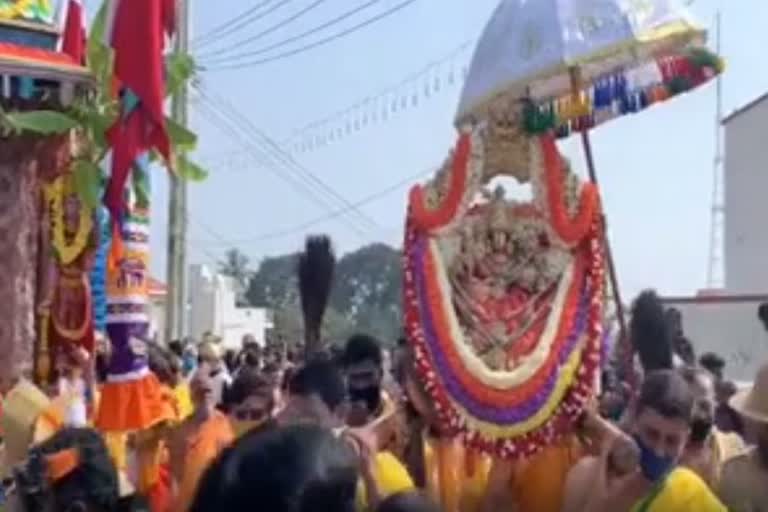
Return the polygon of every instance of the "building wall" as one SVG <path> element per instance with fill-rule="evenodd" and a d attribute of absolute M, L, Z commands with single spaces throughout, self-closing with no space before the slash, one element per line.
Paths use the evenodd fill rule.
<path fill-rule="evenodd" d="M 698 355 L 710 352 L 717 353 L 726 360 L 725 374 L 728 379 L 743 383 L 753 381 L 756 373 L 761 364 L 768 360 L 768 335 L 759 320 L 757 312 L 760 304 L 768 300 L 768 296 L 723 296 L 719 297 L 669 298 L 664 299 L 665 306 L 675 308 L 681 312 L 685 335 L 693 344 Z"/>
<path fill-rule="evenodd" d="M 269 310 L 262 308 L 237 308 L 235 284 L 231 278 L 218 274 L 205 265 L 194 265 L 190 267 L 189 298 L 189 333 L 193 338 L 198 339 L 208 332 L 221 337 L 226 348 L 238 348 L 245 334 L 251 334 L 259 344 L 264 345 L 266 340 L 266 331 L 272 327 L 272 316 Z"/>
<path fill-rule="evenodd" d="M 728 293 L 742 294 L 768 292 L 768 228 L 765 223 L 768 218 L 768 144 L 765 137 L 768 130 L 768 96 L 727 119 L 724 124 L 725 142 L 724 185 L 725 228 L 724 239 L 725 286 Z"/>

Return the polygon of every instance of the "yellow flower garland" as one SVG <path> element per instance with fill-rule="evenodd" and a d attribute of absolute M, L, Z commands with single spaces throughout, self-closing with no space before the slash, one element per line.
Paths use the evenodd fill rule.
<path fill-rule="evenodd" d="M 60 176 L 52 183 L 46 186 L 45 195 L 50 205 L 51 225 L 53 236 L 52 242 L 61 265 L 69 265 L 77 259 L 87 247 L 93 226 L 92 209 L 81 202 L 77 232 L 71 242 L 68 245 L 65 231 L 64 208 L 64 199 L 73 192 L 70 180 L 65 176 Z"/>
<path fill-rule="evenodd" d="M 40 0 L 23 0 L 13 1 L 11 0 L 3 4 L 5 5 L 0 5 L 0 19 L 13 19 L 26 17 L 29 13 L 30 8 L 34 7 Z M 43 0 L 43 6 L 49 9 L 48 0 Z"/>

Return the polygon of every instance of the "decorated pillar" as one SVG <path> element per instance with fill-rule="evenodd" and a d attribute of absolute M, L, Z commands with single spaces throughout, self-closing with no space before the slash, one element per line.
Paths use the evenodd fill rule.
<path fill-rule="evenodd" d="M 115 253 L 119 255 L 117 260 L 108 262 L 106 285 L 107 302 L 106 331 L 112 346 L 112 356 L 108 369 L 107 382 L 102 386 L 101 401 L 96 423 L 101 430 L 112 433 L 121 433 L 146 429 L 161 420 L 164 412 L 159 382 L 149 369 L 147 345 L 149 334 L 149 303 L 148 294 L 149 272 L 149 202 L 148 173 L 143 165 L 137 165 L 133 172 L 133 182 L 124 192 L 127 198 L 123 221 L 120 225 L 121 237 L 112 241 L 123 246 Z"/>
<path fill-rule="evenodd" d="M 53 290 L 54 283 L 40 278 L 43 265 L 40 259 L 49 256 L 48 236 L 57 232 L 48 228 L 45 212 L 45 183 L 54 181 L 67 172 L 71 151 L 71 140 L 66 126 L 57 125 L 50 115 L 36 116 L 23 114 L 43 109 L 50 113 L 65 111 L 73 100 L 85 91 L 90 79 L 88 71 L 68 55 L 56 51 L 59 34 L 54 25 L 51 2 L 44 0 L 17 1 L 0 0 L 0 145 L 0 305 L 0 375 L 6 376 L 32 372 L 35 351 L 39 354 L 38 372 L 40 376 L 48 372 L 48 346 L 34 344 L 45 327 L 36 320 L 36 312 Z"/>

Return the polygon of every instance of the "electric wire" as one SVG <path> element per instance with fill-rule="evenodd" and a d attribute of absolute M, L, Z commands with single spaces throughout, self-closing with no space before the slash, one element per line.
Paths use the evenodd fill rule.
<path fill-rule="evenodd" d="M 192 41 L 192 46 L 205 46 L 225 38 L 234 33 L 264 18 L 293 0 L 281 0 L 265 11 L 260 13 L 258 11 L 272 2 L 272 0 L 265 0 L 248 9 L 239 15 L 205 33 Z"/>
<path fill-rule="evenodd" d="M 240 63 L 206 67 L 201 66 L 202 70 L 207 71 L 216 71 L 237 70 L 245 68 L 254 67 L 286 59 L 309 51 L 336 41 L 361 30 L 393 15 L 404 9 L 418 0 L 406 0 L 389 9 L 360 23 L 327 37 L 294 49 L 263 58 L 252 61 Z"/>

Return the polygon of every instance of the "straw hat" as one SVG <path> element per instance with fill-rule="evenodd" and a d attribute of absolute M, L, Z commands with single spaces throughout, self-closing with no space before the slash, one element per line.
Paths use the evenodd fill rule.
<path fill-rule="evenodd" d="M 3 413 L 1 418 L 2 430 L 4 435 L 5 447 L 4 459 L 0 470 L 4 473 L 13 466 L 26 458 L 29 447 L 34 442 L 35 432 L 38 422 L 38 418 L 50 407 L 51 403 L 47 396 L 31 382 L 22 379 L 8 392 L 3 402 Z"/>
<path fill-rule="evenodd" d="M 740 414 L 749 420 L 768 424 L 768 362 L 760 367 L 755 378 L 753 385 L 750 389 L 740 391 L 733 396 L 729 402 L 730 406 Z"/>

